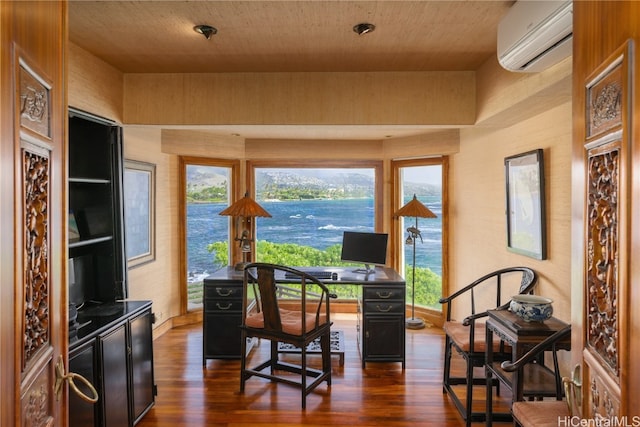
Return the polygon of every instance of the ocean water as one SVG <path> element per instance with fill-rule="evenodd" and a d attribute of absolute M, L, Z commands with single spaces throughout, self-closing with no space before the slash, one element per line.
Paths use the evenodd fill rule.
<path fill-rule="evenodd" d="M 338 200 L 260 201 L 260 205 L 271 214 L 272 218 L 257 218 L 257 239 L 278 243 L 290 243 L 313 247 L 322 250 L 342 242 L 343 231 L 373 232 L 374 210 L 372 199 L 348 199 Z M 228 217 L 219 215 L 220 211 L 227 207 L 227 203 L 201 203 L 187 205 L 187 237 L 189 253 L 188 270 L 190 275 L 198 275 L 216 270 L 213 260 L 213 255 L 207 251 L 207 245 L 213 242 L 227 240 Z M 421 232 L 422 243 L 418 237 L 416 245 L 416 267 L 430 267 L 436 274 L 442 275 L 442 255 L 441 250 L 442 234 L 441 219 L 442 207 L 440 201 L 434 197 L 420 196 L 420 200 L 439 217 L 434 219 L 418 218 L 418 227 Z M 412 260 L 412 246 L 405 246 L 406 263 L 410 264 Z M 405 218 L 405 228 L 415 225 L 415 218 Z"/>

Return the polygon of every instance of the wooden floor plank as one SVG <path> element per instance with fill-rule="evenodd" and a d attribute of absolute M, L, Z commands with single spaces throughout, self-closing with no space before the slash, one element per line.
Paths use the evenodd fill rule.
<path fill-rule="evenodd" d="M 322 384 L 308 396 L 306 410 L 301 409 L 299 389 L 283 384 L 276 384 L 254 377 L 247 381 L 244 394 L 239 393 L 240 360 L 208 360 L 204 370 L 202 364 L 202 324 L 182 326 L 172 329 L 154 341 L 155 376 L 158 392 L 155 405 L 139 423 L 139 427 L 171 426 L 176 427 L 218 426 L 237 427 L 269 425 L 278 427 L 299 425 L 318 426 L 462 426 L 463 422 L 451 401 L 442 391 L 442 366 L 444 337 L 439 327 L 406 331 L 406 367 L 403 371 L 400 363 L 367 363 L 366 369 L 362 369 L 356 338 L 356 315 L 338 314 L 333 317 L 335 329 L 343 329 L 345 337 L 345 366 L 339 366 L 338 356 L 333 356 L 332 387 Z M 268 357 L 269 341 L 264 341 L 252 350 L 251 358 Z M 483 409 L 485 394 L 481 386 L 474 393 L 474 405 Z M 497 403 L 499 410 L 505 410 L 510 395 L 504 392 Z M 298 355 L 284 355 L 287 360 L 297 360 Z M 463 368 L 459 360 L 453 360 L 457 370 Z M 314 355 L 311 362 L 319 365 L 320 357 Z"/>

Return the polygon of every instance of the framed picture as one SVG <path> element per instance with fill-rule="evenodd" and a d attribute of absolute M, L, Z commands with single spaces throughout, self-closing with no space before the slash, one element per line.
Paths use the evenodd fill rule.
<path fill-rule="evenodd" d="M 507 246 L 510 251 L 541 260 L 546 259 L 546 235 L 543 149 L 538 149 L 529 152 L 505 158 L 506 193 Z"/>
<path fill-rule="evenodd" d="M 129 160 L 125 160 L 123 192 L 124 196 L 125 226 L 125 243 L 128 269 L 155 260 L 155 164 Z"/>

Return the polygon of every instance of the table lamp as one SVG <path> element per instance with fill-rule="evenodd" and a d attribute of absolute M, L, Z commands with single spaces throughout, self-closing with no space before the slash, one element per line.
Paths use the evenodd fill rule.
<path fill-rule="evenodd" d="M 272 217 L 270 214 L 249 196 L 247 191 L 243 197 L 219 213 L 219 215 L 234 217 L 235 222 L 235 234 L 234 241 L 238 241 L 242 252 L 242 261 L 235 265 L 235 270 L 244 270 L 245 265 L 250 262 L 251 242 L 253 242 L 251 235 L 252 226 L 251 222 L 251 218 L 256 217 Z M 242 224 L 242 232 L 239 233 L 240 224 Z"/>
<path fill-rule="evenodd" d="M 415 277 L 416 251 L 415 244 L 418 237 L 422 240 L 422 237 L 418 228 L 418 217 L 429 218 L 435 218 L 437 217 L 433 212 L 420 202 L 417 199 L 415 193 L 413 199 L 406 204 L 397 211 L 393 216 L 400 217 L 415 217 L 415 227 L 408 227 L 407 229 L 408 235 L 405 243 L 413 246 L 413 262 L 412 285 L 412 301 L 411 318 L 406 320 L 406 327 L 409 329 L 421 329 L 425 327 L 425 323 L 423 319 L 417 318 L 415 316 Z"/>

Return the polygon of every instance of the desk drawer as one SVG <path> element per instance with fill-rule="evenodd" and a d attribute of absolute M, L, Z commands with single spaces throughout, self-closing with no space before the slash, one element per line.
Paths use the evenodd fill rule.
<path fill-rule="evenodd" d="M 400 314 L 404 312 L 404 305 L 403 301 L 393 300 L 395 301 L 384 301 L 365 301 L 365 311 L 366 315 L 387 314 Z"/>
<path fill-rule="evenodd" d="M 210 300 L 212 299 L 206 301 L 205 306 L 205 312 L 241 312 L 242 308 L 242 300 Z"/>
<path fill-rule="evenodd" d="M 205 285 L 204 290 L 205 298 L 210 299 L 214 299 L 218 300 L 223 299 L 242 299 L 242 286 L 224 285 Z"/>
<path fill-rule="evenodd" d="M 364 299 L 367 300 L 399 300 L 404 299 L 405 288 L 396 288 L 374 287 L 368 287 L 363 289 Z"/>

